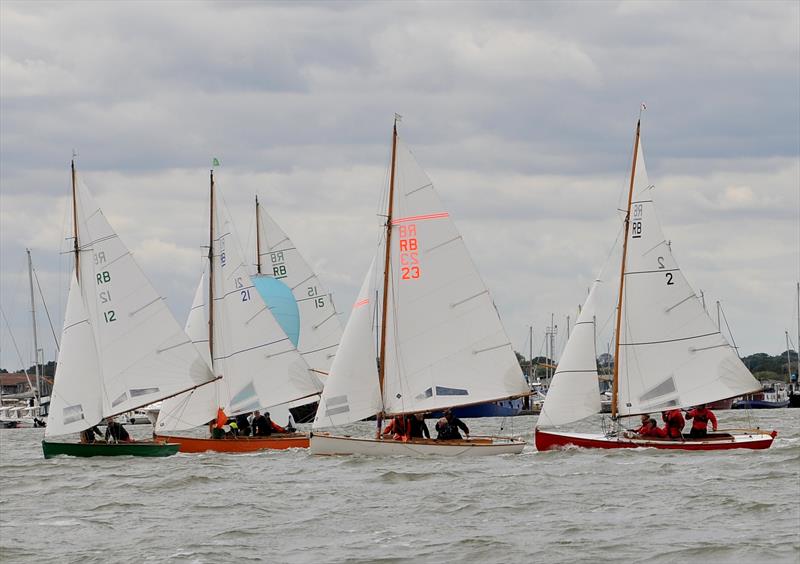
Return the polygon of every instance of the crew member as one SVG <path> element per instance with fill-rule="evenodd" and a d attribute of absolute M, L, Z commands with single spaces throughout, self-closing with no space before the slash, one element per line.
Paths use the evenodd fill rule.
<path fill-rule="evenodd" d="M 686 417 L 688 419 L 692 419 L 692 427 L 689 434 L 689 438 L 699 438 L 707 436 L 707 428 L 709 420 L 711 421 L 713 431 L 717 431 L 717 421 L 716 417 L 711 410 L 706 407 L 705 403 L 688 411 Z"/>
<path fill-rule="evenodd" d="M 459 429 L 463 430 L 467 437 L 469 436 L 469 429 L 461 420 L 455 417 L 450 409 L 446 409 L 444 413 L 444 417 L 437 422 L 435 427 L 437 431 L 437 440 L 459 440 L 463 437 L 459 434 Z"/>
<path fill-rule="evenodd" d="M 425 422 L 423 413 L 416 413 L 410 420 L 410 438 L 426 438 L 430 439 L 430 435 L 429 430 Z"/>
<path fill-rule="evenodd" d="M 407 440 L 410 436 L 410 421 L 403 415 L 396 415 L 383 431 L 383 435 L 392 435 L 394 440 Z"/>
<path fill-rule="evenodd" d="M 272 435 L 273 427 L 268 412 L 263 415 L 257 410 L 253 412 L 254 417 L 252 422 L 253 432 L 253 436 L 263 437 Z"/>
<path fill-rule="evenodd" d="M 107 427 L 105 434 L 105 440 L 108 442 L 133 442 L 133 441 L 129 434 L 122 424 L 115 421 L 112 417 L 107 417 L 106 422 Z"/>
<path fill-rule="evenodd" d="M 80 443 L 95 443 L 95 437 L 102 437 L 102 433 L 96 426 L 90 428 L 80 432 Z"/>
<path fill-rule="evenodd" d="M 662 412 L 662 418 L 665 423 L 664 430 L 667 438 L 674 439 L 681 439 L 682 437 L 683 428 L 685 425 L 685 420 L 679 408 Z"/>

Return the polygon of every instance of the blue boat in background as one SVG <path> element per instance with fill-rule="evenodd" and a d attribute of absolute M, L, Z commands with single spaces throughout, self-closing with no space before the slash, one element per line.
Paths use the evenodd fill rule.
<path fill-rule="evenodd" d="M 784 408 L 789 406 L 790 400 L 789 394 L 784 384 L 775 382 L 765 384 L 763 391 L 761 392 L 743 397 L 733 402 L 732 409 L 767 409 Z"/>
<path fill-rule="evenodd" d="M 523 408 L 523 398 L 517 398 L 510 400 L 504 400 L 482 404 L 453 408 L 452 411 L 455 417 L 462 418 L 501 417 L 518 416 Z M 438 419 L 444 415 L 441 411 L 437 411 L 425 416 L 428 418 Z"/>

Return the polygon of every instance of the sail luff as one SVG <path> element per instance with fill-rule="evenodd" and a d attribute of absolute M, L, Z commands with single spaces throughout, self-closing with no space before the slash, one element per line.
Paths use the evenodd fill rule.
<path fill-rule="evenodd" d="M 383 399 L 386 358 L 386 341 L 387 323 L 388 293 L 390 270 L 392 223 L 396 158 L 397 134 L 397 120 L 396 116 L 393 127 L 392 142 L 392 151 L 389 190 L 389 197 L 386 224 L 386 239 L 383 284 L 383 292 L 381 316 L 382 320 L 379 353 L 379 388 Z"/>
<path fill-rule="evenodd" d="M 619 293 L 618 298 L 615 337 L 614 370 L 613 376 L 612 391 L 611 414 L 612 418 L 616 418 L 617 414 L 619 381 L 619 362 L 620 332 L 622 312 L 625 272 L 627 253 L 628 236 L 630 225 L 630 213 L 631 209 L 638 151 L 640 132 L 640 120 L 638 120 L 636 129 L 628 197 L 624 226 L 623 248 L 620 271 Z"/>

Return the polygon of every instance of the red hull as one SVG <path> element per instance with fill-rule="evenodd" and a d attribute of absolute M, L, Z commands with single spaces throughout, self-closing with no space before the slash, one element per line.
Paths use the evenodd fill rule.
<path fill-rule="evenodd" d="M 220 439 L 200 438 L 166 435 L 156 435 L 154 440 L 180 444 L 179 452 L 187 453 L 218 452 L 234 453 L 251 452 L 262 450 L 280 450 L 292 448 L 309 448 L 309 436 L 300 433 L 286 434 L 274 435 L 267 437 L 240 437 L 228 439 Z"/>
<path fill-rule="evenodd" d="M 595 435 L 572 433 L 556 433 L 535 429 L 535 443 L 537 450 L 542 451 L 551 450 L 570 446 L 585 448 L 616 449 L 625 448 L 650 448 L 674 450 L 724 450 L 745 448 L 750 449 L 766 449 L 770 447 L 777 433 L 751 432 L 734 435 L 725 433 L 721 433 L 717 435 L 712 434 L 703 439 L 687 439 L 682 441 L 651 439 L 630 439 L 622 437 L 607 437 L 603 435 Z"/>

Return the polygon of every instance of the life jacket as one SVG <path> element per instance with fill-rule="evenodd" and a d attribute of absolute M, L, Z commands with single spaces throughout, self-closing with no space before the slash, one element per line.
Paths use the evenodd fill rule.
<path fill-rule="evenodd" d="M 708 422 L 709 418 L 707 410 L 700 410 L 694 409 L 690 413 L 693 417 L 693 421 L 692 428 L 695 429 L 707 430 Z"/>
<path fill-rule="evenodd" d="M 668 437 L 673 438 L 680 438 L 685 424 L 685 420 L 681 414 L 680 410 L 672 410 L 666 413 L 666 432 Z"/>
<path fill-rule="evenodd" d="M 392 428 L 394 435 L 401 437 L 409 436 L 409 433 L 407 427 L 406 418 L 403 416 L 395 416 L 393 420 L 393 428 Z"/>

